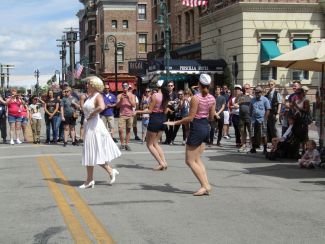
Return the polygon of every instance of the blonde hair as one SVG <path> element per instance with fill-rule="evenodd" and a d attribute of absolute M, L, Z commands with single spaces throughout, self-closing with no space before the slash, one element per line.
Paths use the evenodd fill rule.
<path fill-rule="evenodd" d="M 88 76 L 90 77 L 86 77 L 86 82 L 87 82 L 94 88 L 99 92 L 103 91 L 104 87 L 103 81 L 98 77 L 96 76 Z"/>

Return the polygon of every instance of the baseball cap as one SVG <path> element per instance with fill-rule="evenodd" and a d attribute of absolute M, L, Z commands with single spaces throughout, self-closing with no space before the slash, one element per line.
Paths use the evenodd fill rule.
<path fill-rule="evenodd" d="M 65 83 L 64 81 L 63 86 L 69 86 L 69 85 L 66 81 Z"/>
<path fill-rule="evenodd" d="M 157 87 L 161 87 L 163 85 L 164 81 L 165 80 L 158 80 L 157 83 Z"/>
<path fill-rule="evenodd" d="M 234 87 L 234 89 L 242 89 L 242 86 L 238 84 L 237 83 Z"/>
<path fill-rule="evenodd" d="M 199 82 L 203 85 L 207 86 L 211 84 L 211 79 L 210 75 L 206 74 L 201 74 L 199 80 Z"/>

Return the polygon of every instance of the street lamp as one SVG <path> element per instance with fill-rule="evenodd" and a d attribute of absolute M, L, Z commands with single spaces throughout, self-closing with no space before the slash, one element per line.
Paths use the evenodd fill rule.
<path fill-rule="evenodd" d="M 109 43 L 108 45 L 109 41 L 110 41 L 114 43 L 114 52 L 115 50 L 114 54 L 115 72 L 115 86 L 116 90 L 115 92 L 117 97 L 118 93 L 118 89 L 117 72 L 117 40 L 115 36 L 113 35 L 108 35 L 105 40 L 104 50 L 107 51 L 109 50 Z"/>
<path fill-rule="evenodd" d="M 74 68 L 75 64 L 75 43 L 77 42 L 78 38 L 78 31 L 74 30 L 75 29 L 71 27 L 68 31 L 64 32 L 66 33 L 66 40 L 69 44 L 70 56 L 70 65 L 72 81 L 72 86 L 75 86 Z"/>
<path fill-rule="evenodd" d="M 170 62 L 170 31 L 171 33 L 169 22 L 168 10 L 167 3 L 166 4 L 165 0 L 161 0 L 160 5 L 160 14 L 156 22 L 159 26 L 164 28 L 164 34 L 165 32 L 164 39 L 164 45 L 165 49 L 164 60 L 166 75 L 167 80 L 169 80 L 169 76 L 170 74 L 169 70 Z"/>
<path fill-rule="evenodd" d="M 39 77 L 40 73 L 38 69 L 37 68 L 34 72 L 34 76 L 36 77 L 37 81 L 35 88 L 36 88 L 36 94 L 38 97 L 39 93 Z"/>
<path fill-rule="evenodd" d="M 60 71 L 59 70 L 55 70 L 55 76 L 58 75 L 59 79 L 58 78 L 59 84 L 61 83 L 60 78 Z"/>

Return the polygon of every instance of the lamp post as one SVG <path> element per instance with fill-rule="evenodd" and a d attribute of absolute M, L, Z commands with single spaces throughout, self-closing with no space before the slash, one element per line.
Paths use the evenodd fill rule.
<path fill-rule="evenodd" d="M 72 81 L 71 84 L 73 86 L 75 86 L 74 67 L 75 65 L 75 43 L 77 42 L 78 38 L 78 31 L 77 31 L 72 28 L 71 28 L 67 31 L 66 32 L 66 40 L 69 44 L 70 56 L 70 65 Z"/>
<path fill-rule="evenodd" d="M 114 58 L 115 68 L 114 66 L 115 70 L 115 86 L 116 90 L 115 91 L 117 97 L 118 93 L 118 89 L 117 72 L 117 41 L 116 36 L 112 35 L 108 35 L 105 40 L 104 50 L 107 51 L 109 50 L 109 43 L 108 45 L 109 41 L 110 41 L 114 43 Z"/>
<path fill-rule="evenodd" d="M 59 84 L 61 83 L 60 78 L 60 71 L 59 70 L 55 70 L 55 75 L 58 75 L 59 79 L 58 78 Z"/>
<path fill-rule="evenodd" d="M 37 97 L 39 94 L 39 77 L 40 73 L 38 69 L 37 68 L 34 72 L 34 76 L 36 77 L 37 82 L 35 87 L 36 89 L 36 93 Z"/>
<path fill-rule="evenodd" d="M 170 74 L 169 70 L 170 62 L 170 31 L 171 33 L 170 27 L 169 20 L 167 2 L 166 4 L 165 0 L 161 0 L 160 5 L 160 14 L 157 19 L 156 24 L 164 28 L 164 34 L 165 32 L 164 39 L 164 45 L 165 49 L 164 60 L 166 76 L 167 80 L 169 80 L 169 76 Z"/>

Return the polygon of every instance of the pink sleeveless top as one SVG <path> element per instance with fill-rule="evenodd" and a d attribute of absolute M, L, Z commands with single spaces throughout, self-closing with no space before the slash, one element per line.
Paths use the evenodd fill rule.
<path fill-rule="evenodd" d="M 122 99 L 120 105 L 120 114 L 121 116 L 132 117 L 133 115 L 133 108 L 129 100 L 127 99 Z"/>
<path fill-rule="evenodd" d="M 12 99 L 10 98 L 7 104 L 8 110 L 8 115 L 14 116 L 17 117 L 21 117 L 21 105 L 22 105 L 21 101 Z"/>
<path fill-rule="evenodd" d="M 163 111 L 163 109 L 161 108 L 163 97 L 164 96 L 160 93 L 156 93 L 151 96 L 155 97 L 156 101 L 156 103 L 152 111 L 154 113 L 162 113 Z"/>
<path fill-rule="evenodd" d="M 203 97 L 201 93 L 195 95 L 199 102 L 197 111 L 195 117 L 197 119 L 207 118 L 209 115 L 210 108 L 215 104 L 216 100 L 211 94 L 209 94 L 204 97 Z"/>

